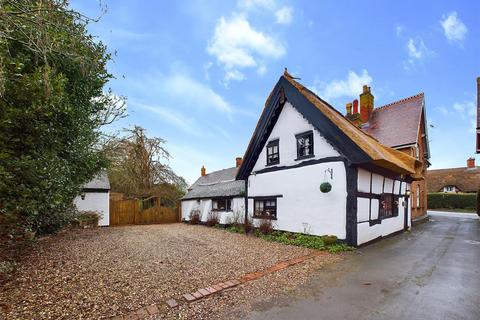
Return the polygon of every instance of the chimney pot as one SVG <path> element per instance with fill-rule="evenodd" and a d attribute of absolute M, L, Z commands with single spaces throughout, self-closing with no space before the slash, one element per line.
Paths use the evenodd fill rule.
<path fill-rule="evenodd" d="M 468 159 L 467 160 L 467 168 L 475 168 L 475 158 L 471 157 Z"/>
<path fill-rule="evenodd" d="M 202 177 L 206 175 L 206 169 L 204 165 L 202 165 L 201 171 L 201 175 Z"/>
<path fill-rule="evenodd" d="M 356 100 L 353 100 L 353 114 L 358 114 L 358 109 L 359 103 L 358 99 L 354 99 Z"/>
<path fill-rule="evenodd" d="M 238 169 L 241 165 L 243 160 L 242 157 L 237 157 L 236 160 L 236 166 Z"/>
<path fill-rule="evenodd" d="M 350 103 L 346 103 L 346 111 L 347 115 L 350 115 L 352 111 L 352 103 L 348 102 Z"/>
<path fill-rule="evenodd" d="M 363 85 L 363 93 L 371 92 L 370 91 L 370 87 L 366 85 Z"/>

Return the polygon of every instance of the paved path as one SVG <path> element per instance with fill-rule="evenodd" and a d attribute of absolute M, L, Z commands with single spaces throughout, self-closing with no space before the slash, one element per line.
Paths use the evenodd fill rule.
<path fill-rule="evenodd" d="M 429 320 L 454 319 L 480 319 L 480 222 L 476 214 L 464 214 L 429 212 L 431 221 L 419 225 L 412 231 L 377 243 L 358 250 L 348 259 L 321 271 L 312 281 L 299 291 L 286 297 L 256 304 L 254 312 L 250 314 L 249 319 L 387 319 Z"/>

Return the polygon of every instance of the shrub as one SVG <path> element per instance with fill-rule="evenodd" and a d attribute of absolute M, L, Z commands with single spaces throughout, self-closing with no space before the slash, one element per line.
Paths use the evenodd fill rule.
<path fill-rule="evenodd" d="M 264 235 L 271 234 L 273 230 L 273 225 L 272 220 L 268 219 L 262 219 L 258 227 L 259 231 Z"/>
<path fill-rule="evenodd" d="M 86 228 L 89 227 L 94 227 L 98 226 L 99 221 L 103 215 L 98 212 L 94 211 L 79 211 L 77 215 L 75 222 L 78 226 Z"/>
<path fill-rule="evenodd" d="M 427 197 L 428 201 L 428 208 L 433 209 L 466 209 L 475 210 L 477 201 L 475 193 L 429 193 Z"/>
<path fill-rule="evenodd" d="M 192 210 L 189 217 L 190 219 L 190 224 L 196 225 L 194 224 L 199 224 L 201 220 L 200 211 L 201 210 L 195 209 L 197 210 Z"/>
<path fill-rule="evenodd" d="M 321 238 L 325 244 L 326 245 L 332 245 L 337 243 L 337 237 L 333 235 L 322 235 Z"/>
<path fill-rule="evenodd" d="M 251 218 L 248 218 L 243 224 L 242 226 L 245 233 L 250 233 L 254 228 L 254 227 L 251 221 Z"/>
<path fill-rule="evenodd" d="M 207 216 L 207 218 L 206 225 L 210 227 L 214 226 L 219 224 L 220 219 L 219 217 L 219 213 L 215 211 L 210 211 Z"/>

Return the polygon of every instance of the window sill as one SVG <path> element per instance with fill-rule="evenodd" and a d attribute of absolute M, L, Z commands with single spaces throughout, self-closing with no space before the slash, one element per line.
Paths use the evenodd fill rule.
<path fill-rule="evenodd" d="M 370 226 L 376 225 L 377 224 L 381 224 L 383 220 L 394 218 L 398 217 L 399 215 L 398 214 L 396 215 L 388 216 L 372 220 L 370 220 Z"/>
<path fill-rule="evenodd" d="M 253 215 L 255 216 L 252 216 L 252 218 L 257 219 L 274 220 L 278 220 L 277 219 L 276 217 L 267 216 L 263 216 Z"/>
<path fill-rule="evenodd" d="M 231 210 L 221 209 L 213 209 L 210 211 L 215 212 L 233 212 L 233 210 L 229 209 Z"/>
<path fill-rule="evenodd" d="M 296 158 L 296 159 L 293 160 L 298 161 L 308 159 L 313 158 L 316 156 L 313 154 L 311 155 L 305 156 Z"/>
<path fill-rule="evenodd" d="M 277 162 L 272 163 L 268 163 L 267 162 L 266 167 L 272 166 L 279 165 L 279 161 Z"/>

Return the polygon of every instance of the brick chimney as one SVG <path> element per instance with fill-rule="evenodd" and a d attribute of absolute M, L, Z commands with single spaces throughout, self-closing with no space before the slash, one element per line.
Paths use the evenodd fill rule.
<path fill-rule="evenodd" d="M 206 175 L 206 169 L 204 165 L 202 165 L 201 171 L 201 175 L 202 177 Z"/>
<path fill-rule="evenodd" d="M 242 161 L 242 157 L 236 157 L 236 166 L 238 169 L 241 165 L 243 160 Z"/>
<path fill-rule="evenodd" d="M 467 160 L 467 168 L 472 169 L 470 168 L 475 168 L 475 158 L 471 157 L 468 159 Z"/>
<path fill-rule="evenodd" d="M 346 118 L 348 119 L 357 125 L 361 124 L 360 115 L 358 111 L 358 100 L 356 99 L 352 101 L 354 102 L 352 103 L 347 103 L 346 106 L 347 111 Z M 352 108 L 353 106 L 353 110 L 352 112 Z"/>
<path fill-rule="evenodd" d="M 480 77 L 477 77 L 477 115 L 476 142 L 476 153 L 480 153 Z"/>
<path fill-rule="evenodd" d="M 362 94 L 360 94 L 360 118 L 362 123 L 367 123 L 373 111 L 374 107 L 374 97 L 371 92 L 371 88 L 369 87 L 370 86 L 364 85 Z"/>

